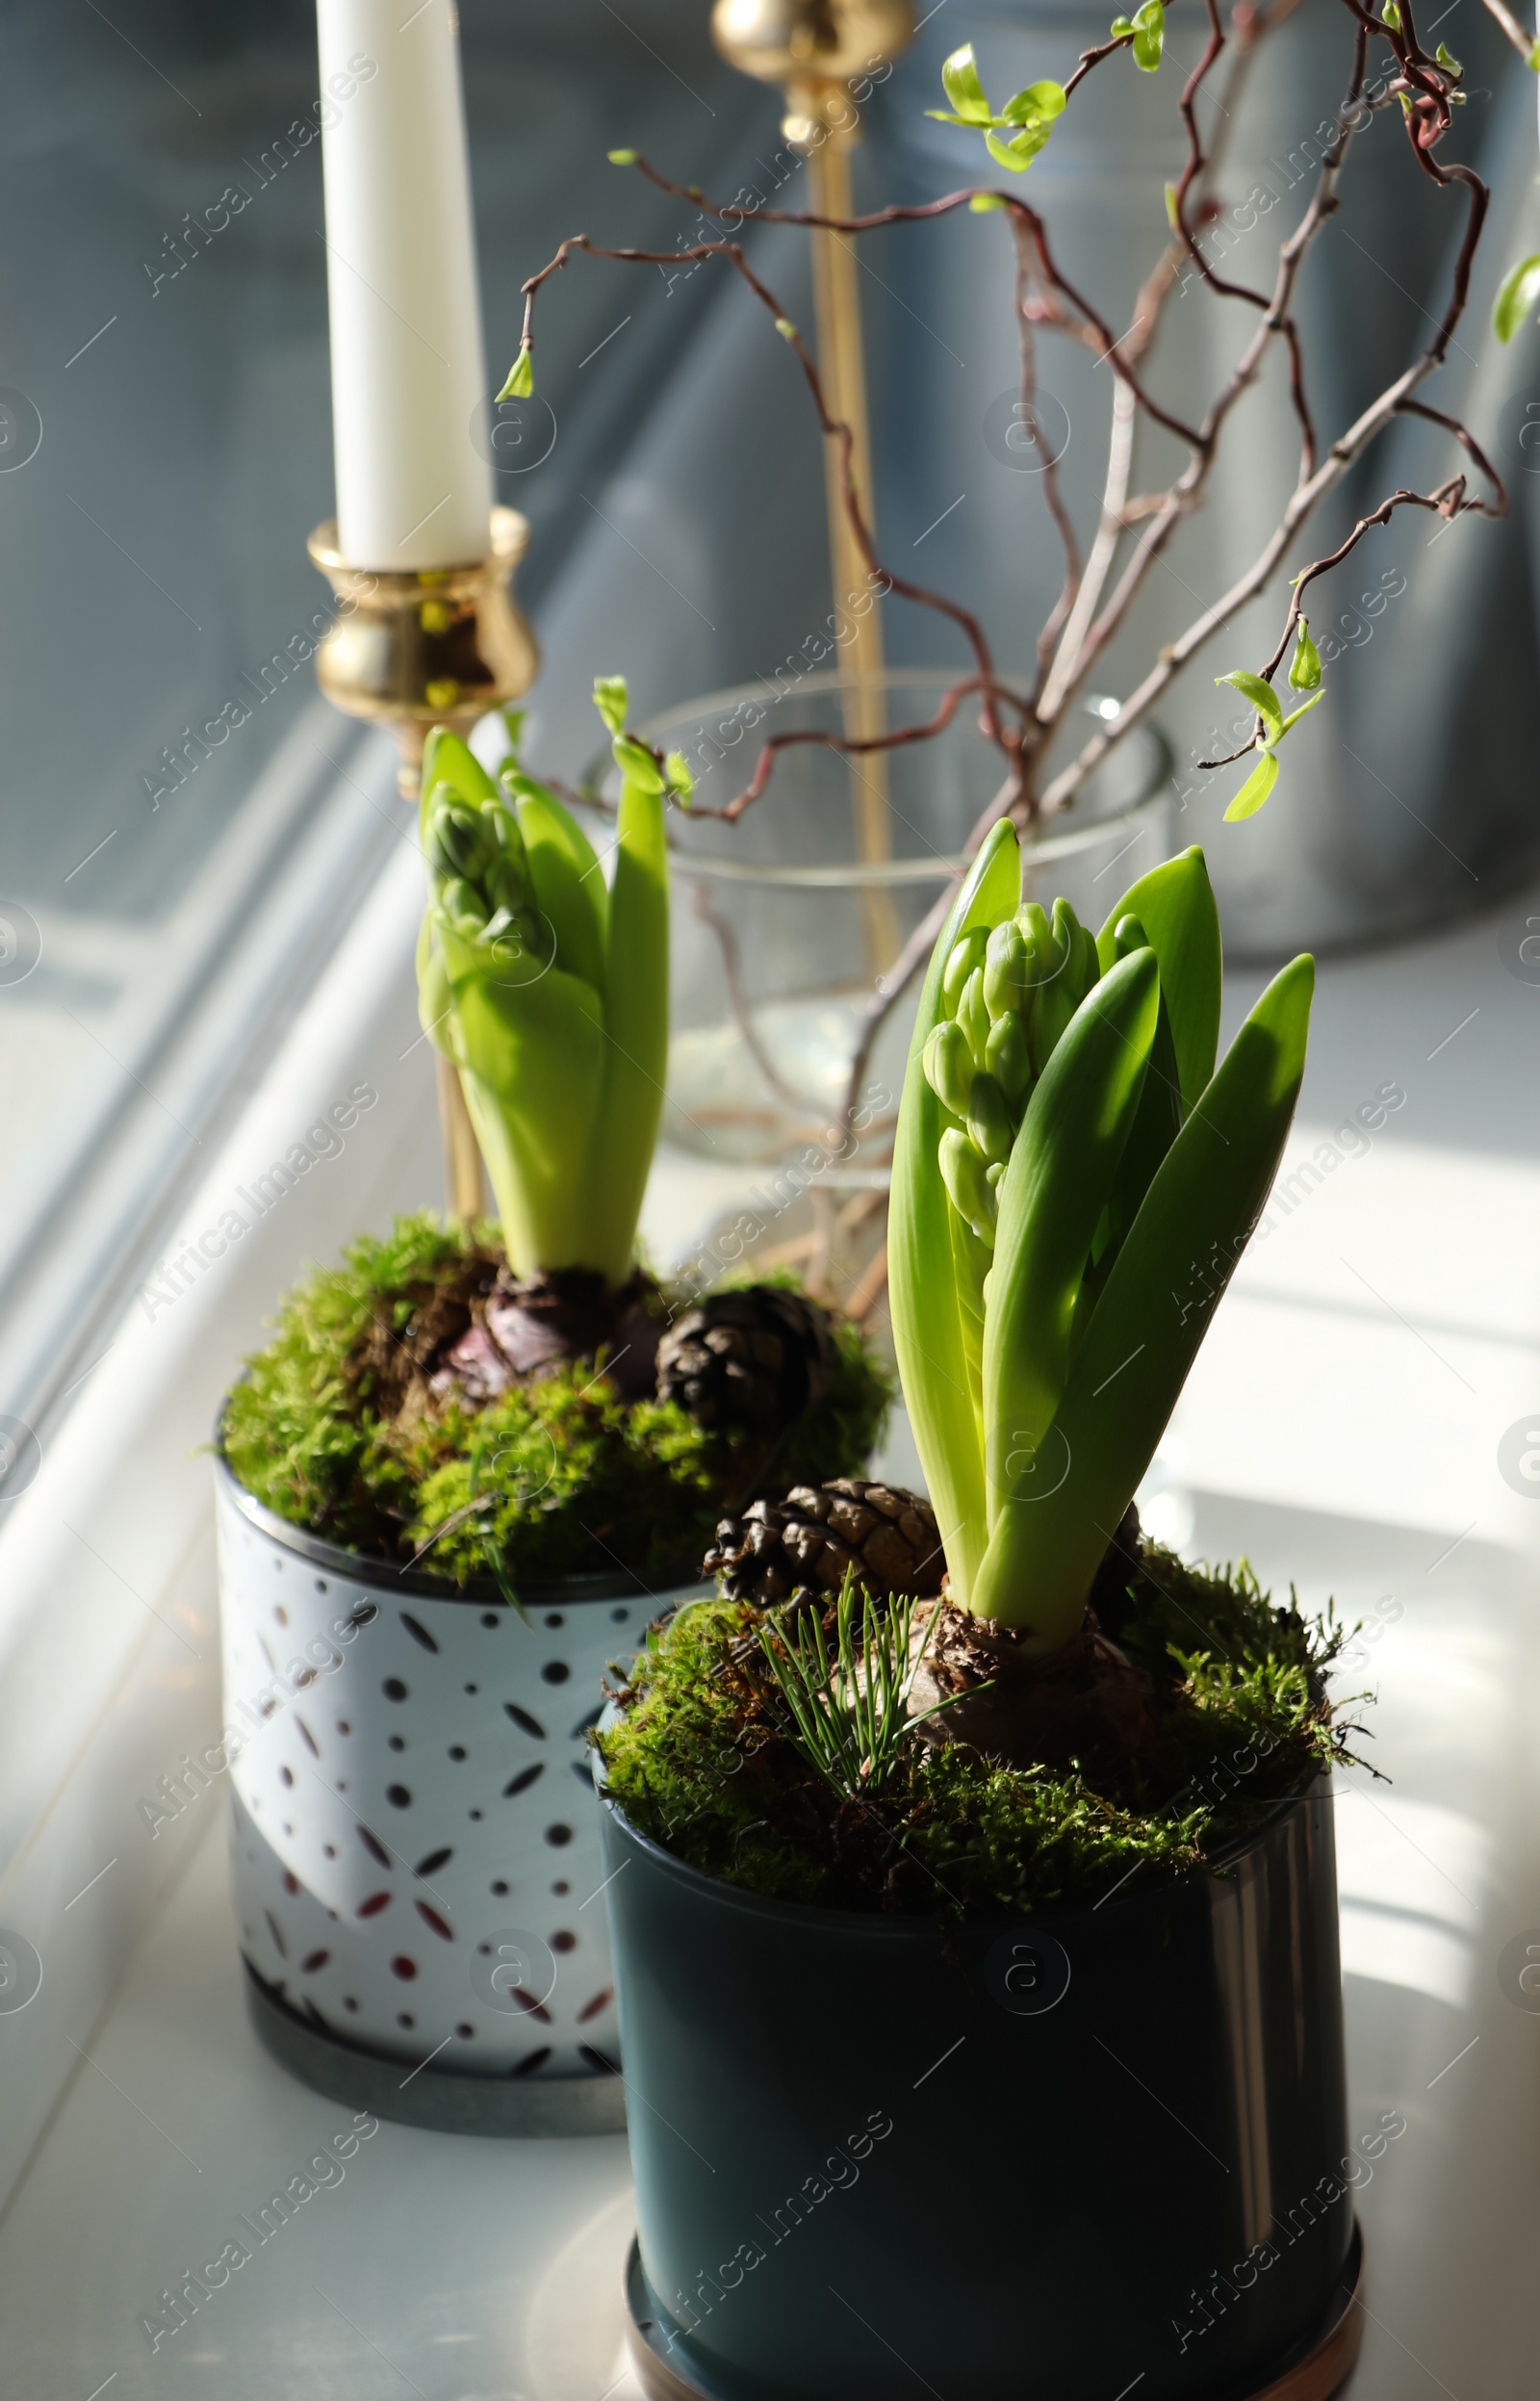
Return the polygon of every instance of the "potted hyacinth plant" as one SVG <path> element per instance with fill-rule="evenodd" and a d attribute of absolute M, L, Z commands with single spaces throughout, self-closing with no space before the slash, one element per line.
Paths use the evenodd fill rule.
<path fill-rule="evenodd" d="M 1024 2388 L 1066 2401 L 1330 2392 L 1351 2363 L 1358 2255 L 1351 2189 L 1373 2170 L 1348 2144 L 1328 1768 L 1348 1738 L 1322 1686 L 1334 1638 L 1263 1593 L 1247 1568 L 1194 1568 L 1141 1534 L 1134 1496 L 1276 1173 L 1303 1071 L 1314 965 L 1298 957 L 1270 983 L 1219 1060 L 1220 929 L 1202 853 L 1194 848 L 1136 882 L 1093 937 L 1065 905 L 1023 904 L 1016 829 L 1001 818 L 977 857 L 930 958 L 902 1100 L 891 1208 L 891 1305 L 900 1374 L 935 1515 L 911 1495 L 825 1483 L 723 1525 L 712 1557 L 722 1587 L 654 1631 L 602 1731 L 606 1859 L 640 2231 L 629 2274 L 632 2355 L 648 2393 L 877 2401 L 904 2383 L 966 2401 Z"/>
<path fill-rule="evenodd" d="M 662 1287 L 636 1258 L 636 1227 L 659 1120 L 667 1047 L 668 909 L 665 811 L 682 774 L 627 733 L 625 684 L 606 679 L 596 691 L 623 775 L 610 882 L 575 819 L 511 751 L 495 779 L 452 733 L 430 736 L 422 780 L 422 834 L 429 889 L 418 958 L 422 1024 L 457 1069 L 498 1208 L 495 1226 L 409 1217 L 299 1284 L 223 1408 L 218 1438 L 218 1520 L 237 1897 L 251 2012 L 269 2047 L 321 2089 L 414 2122 L 486 2131 L 599 2130 L 622 2123 L 611 1974 L 602 1910 L 586 1907 L 603 1878 L 585 1738 L 601 1704 L 601 1671 L 697 1573 L 703 1541 L 724 1510 L 833 1459 L 857 1469 L 878 1436 L 887 1381 L 858 1335 L 786 1282 L 691 1297 Z"/>
<path fill-rule="evenodd" d="M 1307 750 L 1334 643 L 1310 634 L 1320 585 L 1407 508 L 1456 521 L 1502 513 L 1502 484 L 1468 428 L 1422 398 L 1463 324 L 1489 194 L 1473 168 L 1446 155 L 1467 93 L 1459 61 L 1426 47 L 1405 0 L 1343 6 L 1345 90 L 1304 190 L 1235 274 L 1219 266 L 1227 131 L 1245 78 L 1290 10 L 1211 5 L 1181 90 L 1182 167 L 1148 218 L 1164 230 L 1123 331 L 1060 268 L 1061 233 L 1018 189 L 973 186 L 853 217 L 767 208 L 756 186 L 717 200 L 627 148 L 609 155 L 700 210 L 701 236 L 664 263 L 718 261 L 740 277 L 791 350 L 815 407 L 856 550 L 887 593 L 949 618 L 971 654 L 929 722 L 873 734 L 793 726 L 768 736 L 724 820 L 763 803 L 791 746 L 814 741 L 855 758 L 927 741 L 971 700 L 1005 770 L 956 879 L 880 981 L 856 1063 L 923 972 L 896 1138 L 888 1235 L 889 1302 L 898 1366 L 929 1498 L 831 1473 L 725 1518 L 706 1561 L 719 1587 L 654 1628 L 595 1735 L 639 2232 L 626 2273 L 631 2361 L 649 2401 L 882 2401 L 902 2388 L 968 2401 L 1022 2390 L 1066 2401 L 1323 2401 L 1351 2370 L 1361 2320 L 1354 2202 L 1393 2127 L 1348 2144 L 1329 1769 L 1353 1734 L 1325 1688 L 1339 1636 L 1263 1591 L 1248 1566 L 1194 1566 L 1142 1534 L 1135 1495 L 1275 1176 L 1303 1073 L 1314 967 L 1297 957 L 1267 988 L 1220 1059 L 1221 930 L 1200 850 L 1150 869 L 1091 933 L 1063 900 L 1040 905 L 1048 861 L 1036 842 L 1196 658 L 1298 556 L 1301 536 L 1391 426 L 1411 417 L 1461 453 L 1429 488 L 1398 484 L 1296 569 L 1271 655 L 1220 677 L 1246 711 L 1205 772 L 1241 767 L 1225 821 L 1250 819 L 1277 790 L 1281 743 Z M 1110 427 L 1097 521 L 1078 528 L 1045 452 L 1037 464 L 1065 577 L 1021 675 L 1002 674 L 975 613 L 883 565 L 853 465 L 857 437 L 744 238 L 750 219 L 813 228 L 845 244 L 965 214 L 1005 233 L 1021 368 L 1015 418 L 1035 446 L 1040 339 L 1086 344 L 1108 372 Z M 1383 121 L 1461 224 L 1423 348 L 1343 425 L 1314 415 L 1298 298 L 1309 253 L 1342 207 L 1348 154 Z M 1292 486 L 1253 449 L 1262 538 L 1231 584 L 1173 625 L 1069 758 L 1066 711 L 1238 442 L 1245 397 L 1269 364 L 1283 365 L 1300 441 Z M 1162 69 L 1166 10 L 1148 0 L 1053 79 L 992 102 L 970 45 L 946 60 L 943 115 L 1013 177 L 1027 173 L 1091 75 Z M 1161 320 L 1191 281 L 1245 328 L 1191 418 L 1155 387 Z M 577 254 L 659 262 L 572 236 L 530 279 L 509 394 L 531 389 L 537 296 Z M 1540 282 L 1527 260 L 1503 286 L 1497 329 L 1506 339 Z M 834 19 L 808 10 L 801 67 L 815 81 Z M 1148 490 L 1142 440 L 1157 426 L 1181 458 Z M 1506 7 L 1487 4 L 1528 65 L 1534 47 Z"/>

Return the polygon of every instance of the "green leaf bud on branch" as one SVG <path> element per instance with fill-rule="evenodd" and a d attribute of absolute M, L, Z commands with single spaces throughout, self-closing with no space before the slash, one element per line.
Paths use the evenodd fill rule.
<path fill-rule="evenodd" d="M 1290 666 L 1288 679 L 1293 689 L 1308 691 L 1315 690 L 1321 685 L 1322 674 L 1320 653 L 1310 634 L 1307 621 L 1302 615 L 1298 622 L 1296 651 Z"/>
<path fill-rule="evenodd" d="M 1270 685 L 1262 678 L 1244 670 L 1237 670 L 1216 679 L 1217 685 L 1230 684 L 1250 703 L 1262 720 L 1270 737 L 1275 737 L 1282 730 L 1282 709 Z"/>
<path fill-rule="evenodd" d="M 532 347 L 526 339 L 522 345 L 503 386 L 497 395 L 497 403 L 532 396 L 534 388 L 532 362 Z"/>
<path fill-rule="evenodd" d="M 964 44 L 942 64 L 942 85 L 953 108 L 925 112 L 932 118 L 983 133 L 989 155 L 1013 172 L 1023 172 L 1045 144 L 1067 98 L 1064 87 L 1046 78 L 1012 95 L 996 113 L 983 90 L 971 44 Z M 1146 7 L 1160 8 L 1160 0 L 1146 0 Z"/>
<path fill-rule="evenodd" d="M 1278 762 L 1275 751 L 1265 747 L 1258 762 L 1225 811 L 1224 823 L 1241 821 L 1257 813 L 1270 797 L 1277 778 Z"/>
<path fill-rule="evenodd" d="M 1164 0 L 1144 0 L 1132 17 L 1121 14 L 1115 18 L 1110 29 L 1112 39 L 1128 39 L 1136 66 L 1146 72 L 1155 72 L 1160 65 L 1163 52 L 1165 22 Z"/>

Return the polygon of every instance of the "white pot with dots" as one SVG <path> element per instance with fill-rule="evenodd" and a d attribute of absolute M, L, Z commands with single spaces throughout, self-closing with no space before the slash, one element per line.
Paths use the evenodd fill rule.
<path fill-rule="evenodd" d="M 574 1579 L 531 1592 L 521 1614 L 491 1588 L 455 1598 L 426 1578 L 358 1559 L 279 1519 L 244 1490 L 221 1459 L 217 1468 L 224 1692 L 220 1751 L 232 1778 L 234 1891 L 252 2019 L 265 2044 L 291 2069 L 326 2093 L 405 2122 L 483 2133 L 611 2131 L 625 2121 L 598 1816 L 586 1738 L 603 1706 L 602 1676 L 635 1654 L 647 1626 L 684 1593 L 649 1594 L 621 1576 Z"/>

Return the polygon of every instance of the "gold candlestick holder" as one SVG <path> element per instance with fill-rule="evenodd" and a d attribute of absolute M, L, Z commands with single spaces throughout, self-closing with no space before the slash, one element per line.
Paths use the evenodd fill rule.
<path fill-rule="evenodd" d="M 511 574 L 527 547 L 528 522 L 515 511 L 499 505 L 491 511 L 489 554 L 475 564 L 424 571 L 370 571 L 342 557 L 334 521 L 318 528 L 307 543 L 312 559 L 333 586 L 338 613 L 315 654 L 320 689 L 340 711 L 390 728 L 400 751 L 398 784 L 404 799 L 418 799 L 424 741 L 435 724 L 467 734 L 486 712 L 524 694 L 539 670 L 539 652 L 532 631 L 510 594 Z M 470 1224 L 485 1210 L 481 1161 L 456 1069 L 440 1051 L 435 1053 L 449 1202 L 455 1216 Z"/>
<path fill-rule="evenodd" d="M 711 29 L 719 52 L 743 72 L 781 86 L 786 102 L 783 137 L 808 159 L 810 214 L 845 219 L 853 215 L 850 154 L 860 139 L 860 115 L 850 87 L 906 48 L 915 28 L 909 0 L 716 0 Z M 856 252 L 852 239 L 820 226 L 810 236 L 818 367 L 830 416 L 851 427 L 851 473 L 866 525 L 874 529 L 872 464 Z M 854 633 L 845 653 L 843 714 L 846 738 L 870 741 L 886 731 L 882 627 L 876 607 L 852 618 Z M 845 611 L 865 583 L 867 567 L 844 504 L 844 457 L 837 440 L 825 442 L 826 502 L 833 593 L 836 613 Z M 858 854 L 867 864 L 891 857 L 891 830 L 886 754 L 853 755 L 848 762 Z M 889 894 L 875 884 L 864 892 L 867 967 L 874 976 L 892 963 L 900 945 Z"/>

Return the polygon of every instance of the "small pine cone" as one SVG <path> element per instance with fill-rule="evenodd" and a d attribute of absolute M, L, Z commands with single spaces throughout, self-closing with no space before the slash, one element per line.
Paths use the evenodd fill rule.
<path fill-rule="evenodd" d="M 804 1295 L 783 1287 L 760 1284 L 711 1295 L 683 1314 L 659 1342 L 656 1364 L 657 1398 L 678 1403 L 707 1429 L 778 1434 L 823 1396 L 834 1354 L 829 1312 Z"/>
<path fill-rule="evenodd" d="M 936 1517 L 929 1502 L 901 1486 L 856 1479 L 839 1479 L 817 1488 L 798 1485 L 779 1504 L 756 1500 L 741 1518 L 724 1518 L 703 1564 L 703 1574 L 720 1576 L 725 1595 L 764 1608 L 788 1599 L 837 1595 L 849 1567 L 873 1599 L 938 1597 L 946 1566 Z"/>

